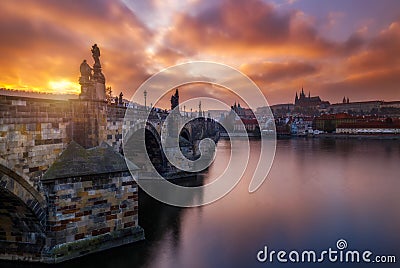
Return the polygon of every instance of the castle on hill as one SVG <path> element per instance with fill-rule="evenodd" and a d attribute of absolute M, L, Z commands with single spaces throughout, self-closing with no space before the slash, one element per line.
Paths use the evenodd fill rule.
<path fill-rule="evenodd" d="M 322 101 L 320 97 L 318 96 L 314 96 L 312 98 L 309 90 L 308 96 L 305 95 L 303 87 L 299 95 L 298 94 L 296 91 L 295 99 L 294 103 L 295 107 L 302 108 L 317 108 L 325 106 L 329 106 L 331 104 L 327 101 Z"/>

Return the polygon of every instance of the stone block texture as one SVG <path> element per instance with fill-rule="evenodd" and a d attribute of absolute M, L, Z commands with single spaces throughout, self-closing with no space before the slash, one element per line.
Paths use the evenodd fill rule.
<path fill-rule="evenodd" d="M 62 245 L 71 243 L 75 246 L 77 241 L 83 241 L 107 234 L 117 233 L 121 234 L 121 231 L 135 230 L 139 228 L 138 223 L 138 187 L 130 172 L 121 172 L 74 177 L 45 181 L 43 186 L 48 196 L 48 220 L 46 226 L 46 243 L 47 251 L 52 252 L 54 247 L 58 248 Z M 62 255 L 57 254 L 56 258 L 68 257 L 69 251 Z M 77 249 L 84 254 L 86 249 Z M 121 239 L 120 236 L 115 239 Z"/>

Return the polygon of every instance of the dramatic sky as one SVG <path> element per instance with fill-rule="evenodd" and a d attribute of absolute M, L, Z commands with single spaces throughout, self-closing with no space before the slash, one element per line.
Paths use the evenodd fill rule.
<path fill-rule="evenodd" d="M 112 87 L 115 93 L 123 92 L 127 98 L 151 75 L 169 66 L 193 60 L 208 60 L 227 64 L 238 69 L 255 81 L 271 104 L 292 102 L 295 93 L 304 85 L 304 90 L 332 102 L 340 102 L 345 94 L 352 100 L 400 100 L 400 0 L 346 0 L 324 1 L 288 0 L 282 1 L 244 0 L 221 1 L 211 0 L 188 0 L 110 1 L 106 0 L 86 1 L 53 1 L 45 0 L 27 1 L 1 0 L 0 8 L 0 87 L 59 93 L 79 92 L 79 66 L 84 58 L 93 65 L 90 48 L 96 42 L 101 50 L 101 61 L 107 85 Z M 184 98 L 191 97 L 189 90 Z"/>

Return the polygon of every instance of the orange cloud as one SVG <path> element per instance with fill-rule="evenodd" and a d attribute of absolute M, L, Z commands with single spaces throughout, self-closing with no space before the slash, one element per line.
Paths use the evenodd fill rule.
<path fill-rule="evenodd" d="M 345 95 L 357 100 L 367 100 L 371 99 L 380 100 L 384 100 L 399 99 L 400 71 L 400 58 L 396 55 L 400 55 L 400 22 L 394 22 L 390 25 L 381 31 L 380 34 L 370 39 L 362 50 L 350 56 L 342 62 L 340 67 L 343 71 L 343 78 L 336 81 L 320 84 L 320 91 L 330 97 L 340 101 L 339 95 Z"/>
<path fill-rule="evenodd" d="M 392 69 L 397 67 L 400 62 L 400 57 L 397 55 L 400 55 L 400 21 L 392 23 L 389 27 L 381 31 L 381 33 L 370 41 L 365 49 L 356 54 L 355 54 L 348 58 L 347 63 L 346 61 L 348 71 L 353 73 L 356 72 L 369 72 L 372 70 Z"/>
<path fill-rule="evenodd" d="M 302 13 L 294 11 L 280 14 L 273 6 L 259 0 L 249 0 L 239 4 L 234 1 L 225 1 L 219 6 L 202 12 L 194 16 L 186 14 L 177 14 L 174 24 L 167 36 L 166 44 L 177 47 L 191 55 L 199 53 L 222 54 L 228 57 L 239 55 L 251 55 L 255 53 L 260 56 L 286 57 L 290 56 L 313 57 L 324 55 L 335 48 L 335 44 L 319 36 L 316 30 Z"/>
<path fill-rule="evenodd" d="M 257 78 L 263 80 L 266 84 L 272 83 L 276 81 L 281 81 L 292 80 L 299 77 L 305 78 L 318 72 L 318 68 L 313 64 L 303 62 L 293 61 L 291 62 L 264 62 L 249 64 L 244 64 L 241 68 L 242 71 L 248 75 L 253 78 Z"/>
<path fill-rule="evenodd" d="M 152 32 L 143 25 L 130 10 L 120 3 L 107 1 L 85 1 L 81 2 L 49 1 L 21 1 L 17 4 L 11 1 L 1 1 L 0 6 L 0 33 L 4 38 L 0 38 L 0 49 L 1 53 L 0 62 L 0 87 L 15 86 L 16 88 L 33 89 L 41 88 L 42 91 L 54 91 L 57 87 L 51 88 L 51 82 L 60 84 L 63 80 L 68 90 L 76 88 L 79 75 L 79 65 L 83 59 L 91 60 L 90 46 L 94 43 L 98 43 L 102 51 L 101 62 L 108 84 L 120 89 L 128 87 L 136 87 L 148 76 L 146 68 L 142 68 L 146 63 L 146 56 L 142 52 L 147 44 L 146 40 L 151 38 Z"/>
<path fill-rule="evenodd" d="M 199 59 L 203 58 L 224 62 L 239 68 L 253 79 L 272 103 L 291 101 L 295 91 L 304 85 L 314 93 L 318 94 L 320 88 L 324 88 L 326 84 L 330 84 L 341 81 L 348 75 L 349 71 L 345 69 L 347 57 L 359 53 L 369 42 L 362 32 L 356 32 L 352 34 L 344 41 L 335 41 L 328 39 L 318 32 L 314 19 L 297 10 L 281 12 L 274 6 L 258 0 L 249 0 L 239 4 L 234 1 L 224 1 L 219 5 L 193 15 L 185 13 L 178 14 L 166 37 L 165 44 L 186 55 L 187 59 Z M 326 97 L 330 97 L 335 94 L 327 94 Z"/>
<path fill-rule="evenodd" d="M 93 43 L 97 43 L 101 50 L 101 62 L 108 86 L 112 86 L 115 93 L 123 92 L 128 99 L 139 85 L 152 74 L 171 65 L 191 60 L 210 60 L 228 64 L 241 70 L 256 82 L 271 103 L 292 101 L 294 93 L 302 85 L 313 94 L 320 94 L 322 98 L 340 101 L 344 94 L 356 99 L 383 98 L 388 100 L 398 98 L 397 79 L 400 49 L 400 21 L 394 21 L 375 36 L 368 31 L 362 30 L 351 33 L 347 37 L 338 39 L 328 34 L 334 32 L 344 19 L 348 20 L 351 16 L 335 10 L 328 12 L 325 19 L 332 29 L 321 32 L 320 20 L 293 5 L 287 8 L 257 0 L 212 2 L 208 1 L 196 1 L 167 8 L 167 14 L 159 14 L 165 11 L 165 4 L 157 1 L 143 3 L 127 4 L 117 1 L 53 1 L 47 0 L 23 1 L 0 1 L 0 87 L 27 89 L 55 92 L 78 92 L 79 65 L 84 58 L 92 62 L 90 48 Z M 207 94 L 220 97 L 222 93 L 207 89 Z M 195 92 L 187 90 L 188 98 Z"/>

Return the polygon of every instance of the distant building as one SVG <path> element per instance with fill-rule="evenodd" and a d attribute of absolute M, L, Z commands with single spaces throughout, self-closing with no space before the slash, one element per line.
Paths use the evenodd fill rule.
<path fill-rule="evenodd" d="M 367 116 L 358 116 L 352 115 L 345 113 L 340 113 L 338 114 L 325 114 L 315 118 L 313 124 L 315 129 L 331 133 L 331 132 L 353 134 L 381 134 L 385 133 L 398 134 L 400 133 L 400 119 L 393 119 L 389 117 Z"/>
<path fill-rule="evenodd" d="M 378 100 L 351 102 L 348 96 L 344 96 L 341 103 L 332 104 L 328 101 L 321 100 L 320 96 L 311 96 L 310 91 L 307 96 L 302 88 L 300 92 L 296 92 L 294 100 L 294 104 L 290 103 L 273 105 L 269 107 L 259 107 L 256 111 L 257 118 L 262 118 L 267 116 L 270 107 L 274 117 L 288 117 L 293 116 L 297 117 L 312 116 L 318 117 L 323 114 L 329 114 L 333 115 L 340 114 L 345 114 L 357 116 L 374 116 L 400 118 L 400 101 L 389 101 L 387 102 Z"/>
<path fill-rule="evenodd" d="M 345 113 L 361 115 L 364 114 L 378 114 L 382 103 L 382 101 L 375 101 L 353 102 L 347 102 L 347 99 L 345 103 L 339 103 L 330 105 L 329 110 L 330 113 Z"/>
<path fill-rule="evenodd" d="M 386 120 L 382 121 L 364 121 L 353 123 L 347 123 L 339 124 L 336 130 L 336 133 L 343 134 L 400 134 L 400 122 L 393 122 L 391 118 L 387 118 Z"/>
<path fill-rule="evenodd" d="M 208 110 L 207 112 L 210 116 L 212 118 L 218 121 L 218 122 L 222 120 L 229 114 L 229 110 Z"/>
<path fill-rule="evenodd" d="M 315 118 L 314 117 L 313 128 L 314 129 L 330 133 L 335 132 L 338 125 L 345 123 L 356 123 L 357 121 L 357 117 L 350 115 L 346 113 L 340 113 L 336 114 L 324 114 Z"/>
<path fill-rule="evenodd" d="M 260 127 L 257 120 L 255 115 L 252 110 L 248 108 L 244 108 L 240 106 L 240 103 L 236 104 L 236 102 L 232 107 L 231 105 L 231 110 L 224 120 L 225 125 L 229 127 L 231 131 L 238 133 L 242 132 L 257 136 L 259 136 L 261 132 L 260 131 Z"/>
<path fill-rule="evenodd" d="M 298 97 L 298 93 L 296 91 L 295 99 L 294 103 L 295 107 L 300 108 L 311 108 L 318 109 L 322 107 L 329 106 L 330 103 L 327 101 L 322 101 L 320 97 L 319 96 L 315 96 L 311 97 L 310 91 L 307 97 L 304 92 L 304 91 L 303 87 Z"/>
<path fill-rule="evenodd" d="M 272 113 L 276 116 L 284 116 L 293 112 L 294 108 L 294 104 L 290 103 L 286 104 L 281 104 L 273 105 L 270 107 L 272 111 Z M 259 107 L 261 108 L 257 108 L 256 113 L 258 114 L 268 114 L 267 111 L 265 111 L 263 110 L 269 108 L 267 107 Z M 265 109 L 262 109 L 263 108 Z"/>
<path fill-rule="evenodd" d="M 257 119 L 253 118 L 254 119 L 243 119 L 235 120 L 234 123 L 234 132 L 254 132 L 258 130 L 259 131 L 258 123 Z"/>
<path fill-rule="evenodd" d="M 291 134 L 294 135 L 305 135 L 310 133 L 313 131 L 312 126 L 313 122 L 313 118 L 311 117 L 305 116 L 303 117 L 299 117 L 293 118 L 290 120 Z"/>
<path fill-rule="evenodd" d="M 396 117 L 396 116 L 400 118 L 400 101 L 392 101 L 388 102 L 382 102 L 380 106 L 380 114 L 383 115 L 394 117 Z"/>
<path fill-rule="evenodd" d="M 242 119 L 256 119 L 256 117 L 252 110 L 248 108 L 245 108 L 241 107 L 240 103 L 236 104 L 236 101 L 235 103 L 232 107 L 231 105 L 231 113 L 232 111 L 234 112 Z"/>
<path fill-rule="evenodd" d="M 381 108 L 396 108 L 400 109 L 400 101 L 392 101 L 388 102 L 381 102 Z"/>
<path fill-rule="evenodd" d="M 311 96 L 311 95 L 310 91 L 307 97 L 305 93 L 303 87 L 298 95 L 297 91 L 294 100 L 294 106 L 293 113 L 301 115 L 307 115 L 316 116 L 320 114 L 322 112 L 326 111 L 330 104 L 328 101 L 324 101 L 318 96 Z"/>

